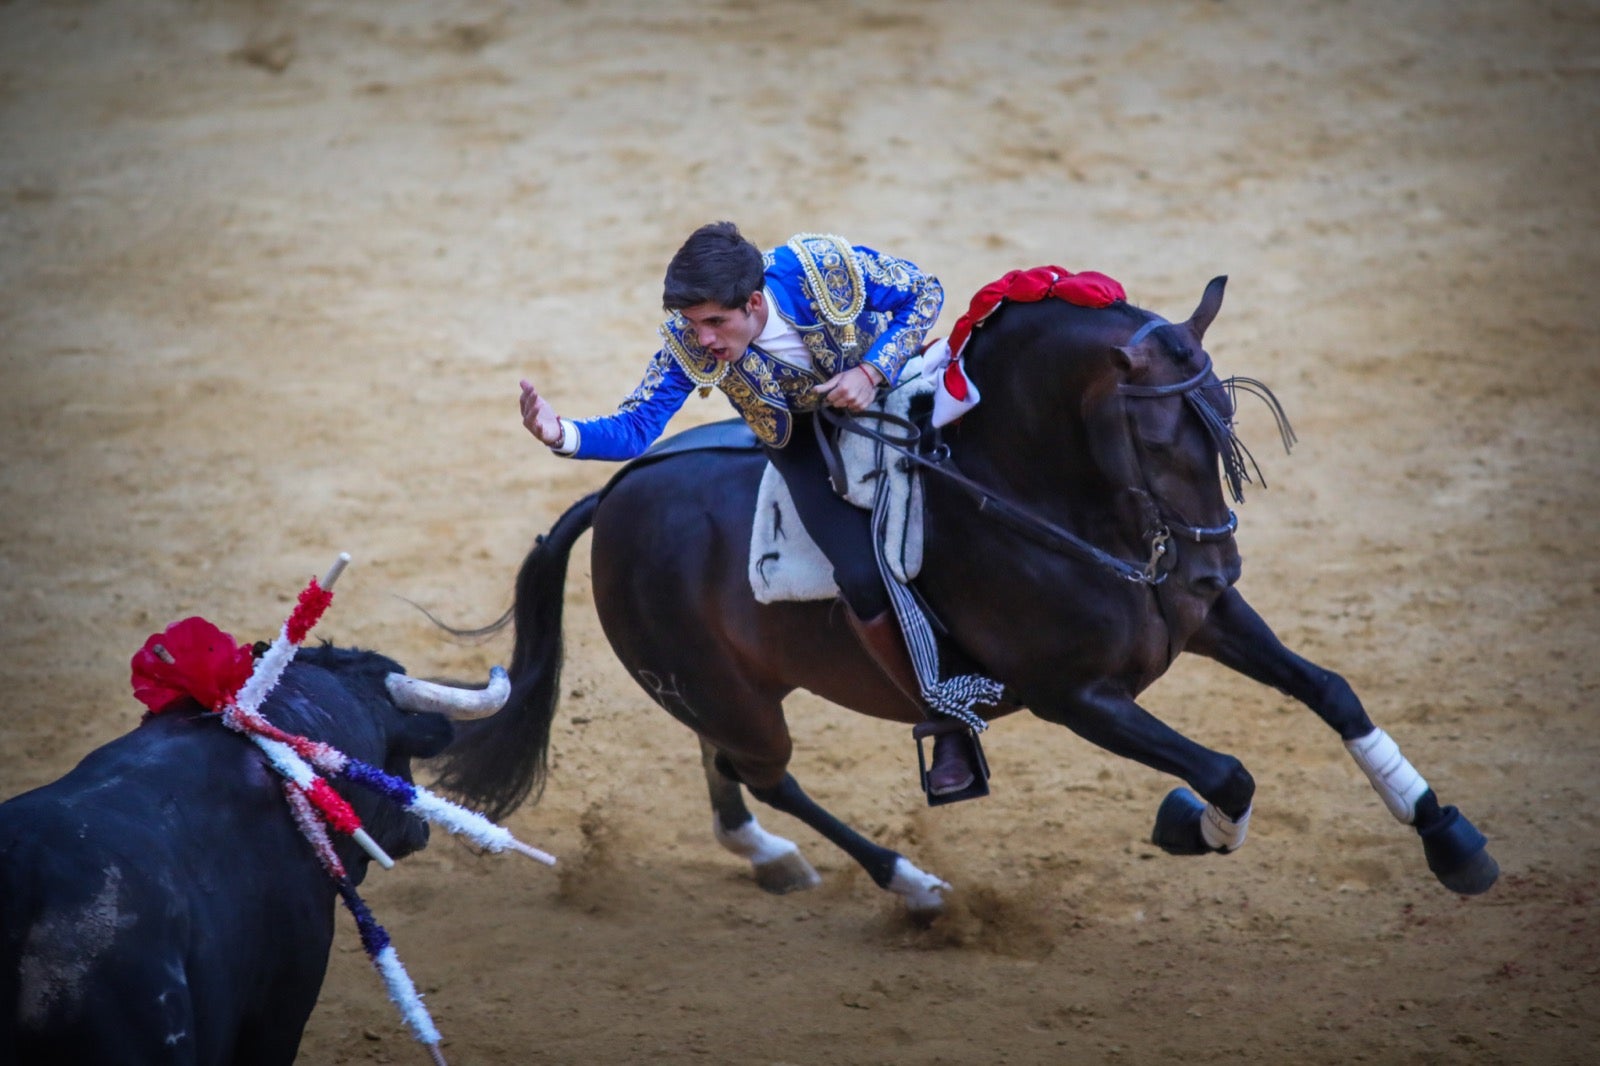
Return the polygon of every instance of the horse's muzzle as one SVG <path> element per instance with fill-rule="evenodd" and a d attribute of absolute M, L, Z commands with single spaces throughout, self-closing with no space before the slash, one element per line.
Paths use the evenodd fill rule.
<path fill-rule="evenodd" d="M 1205 598 L 1212 598 L 1219 595 L 1238 581 L 1242 574 L 1242 559 L 1234 542 L 1230 540 L 1219 546 L 1215 552 L 1209 551 L 1197 553 L 1191 557 L 1185 578 L 1185 585 L 1192 593 Z"/>

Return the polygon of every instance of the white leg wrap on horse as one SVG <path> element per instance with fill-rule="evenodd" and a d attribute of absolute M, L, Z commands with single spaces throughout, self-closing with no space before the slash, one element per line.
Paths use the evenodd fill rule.
<path fill-rule="evenodd" d="M 921 870 L 903 857 L 898 857 L 888 889 L 902 896 L 910 909 L 919 912 L 933 912 L 942 910 L 944 903 L 943 893 L 951 890 L 951 886 L 939 878 Z"/>
<path fill-rule="evenodd" d="M 731 831 L 724 828 L 715 814 L 713 820 L 714 835 L 719 843 L 729 851 L 746 859 L 758 866 L 781 859 L 798 851 L 797 845 L 792 841 L 767 832 L 762 828 L 754 817 L 737 829 Z"/>
<path fill-rule="evenodd" d="M 1248 808 L 1238 820 L 1228 818 L 1219 808 L 1212 804 L 1208 804 L 1201 817 L 1200 825 L 1202 837 L 1208 846 L 1226 852 L 1237 850 L 1245 841 L 1252 808 Z"/>
<path fill-rule="evenodd" d="M 1414 820 L 1416 803 L 1429 788 L 1426 781 L 1401 753 L 1395 741 L 1381 728 L 1375 728 L 1371 733 L 1355 740 L 1345 742 L 1345 746 L 1397 820 L 1410 825 Z"/>

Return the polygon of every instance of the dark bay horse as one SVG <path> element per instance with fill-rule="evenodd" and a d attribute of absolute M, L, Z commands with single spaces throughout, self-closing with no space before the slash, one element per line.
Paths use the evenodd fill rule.
<path fill-rule="evenodd" d="M 1174 855 L 1233 851 L 1244 841 L 1255 783 L 1239 759 L 1198 745 L 1145 711 L 1136 700 L 1187 649 L 1301 700 L 1337 733 L 1395 818 L 1419 832 L 1429 867 L 1446 887 L 1463 895 L 1487 891 L 1499 874 L 1480 833 L 1453 807 L 1444 807 L 1387 733 L 1377 728 L 1344 678 L 1289 651 L 1234 587 L 1241 567 L 1225 488 L 1239 499 L 1254 463 L 1232 432 L 1233 396 L 1251 379 L 1218 380 L 1201 342 L 1221 303 L 1225 279 L 1217 278 L 1187 322 L 1171 323 L 1122 301 L 1097 310 L 1054 300 L 1003 305 L 968 342 L 965 367 L 985 399 L 948 433 L 948 457 L 925 480 L 925 547 L 920 593 L 958 651 L 1015 697 L 985 712 L 991 719 L 1023 707 L 1110 751 L 1183 780 L 1158 810 L 1152 841 Z M 810 799 L 787 770 L 792 750 L 782 700 L 799 687 L 861 713 L 911 725 L 921 712 L 873 665 L 834 602 L 759 604 L 746 571 L 756 493 L 766 460 L 759 450 L 684 450 L 624 468 L 606 488 L 577 502 L 534 547 L 519 573 L 513 607 L 490 630 L 515 620 L 511 697 L 505 709 L 462 737 L 441 763 L 441 784 L 501 817 L 543 784 L 547 746 L 559 691 L 563 586 L 573 543 L 592 526 L 593 591 L 602 626 L 616 654 L 651 699 L 700 736 L 717 840 L 752 863 L 761 887 L 780 892 L 812 886 L 819 878 L 792 842 L 765 831 L 746 807 L 740 789 L 801 820 L 847 852 L 919 917 L 938 913 L 949 885 L 849 828 Z"/>

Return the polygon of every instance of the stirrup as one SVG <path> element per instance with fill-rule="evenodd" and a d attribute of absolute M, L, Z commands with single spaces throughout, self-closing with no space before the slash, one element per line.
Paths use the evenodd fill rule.
<path fill-rule="evenodd" d="M 976 732 L 964 723 L 954 718 L 942 717 L 920 723 L 913 727 L 913 737 L 916 743 L 919 769 L 919 780 L 930 807 L 983 797 L 989 794 L 989 768 Z M 974 767 L 973 781 L 965 789 L 937 795 L 932 792 L 929 782 L 929 765 L 922 741 L 926 738 L 955 733 L 958 741 L 967 745 L 970 764 Z"/>

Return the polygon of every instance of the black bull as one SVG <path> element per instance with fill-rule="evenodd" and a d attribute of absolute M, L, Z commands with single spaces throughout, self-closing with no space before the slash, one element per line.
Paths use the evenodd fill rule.
<path fill-rule="evenodd" d="M 256 747 L 192 705 L 146 718 L 137 728 L 90 753 L 64 778 L 0 804 L 0 1063 L 292 1063 L 323 980 L 334 929 L 335 887 L 291 818 L 279 777 Z M 440 713 L 408 713 L 390 698 L 385 679 L 404 668 L 376 653 L 323 646 L 301 649 L 262 709 L 281 728 L 319 740 L 409 781 L 411 759 L 436 755 L 452 738 L 452 722 Z M 427 823 L 368 793 L 352 789 L 346 795 L 372 837 L 395 859 L 419 850 L 428 842 Z M 367 855 L 342 839 L 336 846 L 353 881 L 365 876 Z"/>

